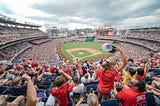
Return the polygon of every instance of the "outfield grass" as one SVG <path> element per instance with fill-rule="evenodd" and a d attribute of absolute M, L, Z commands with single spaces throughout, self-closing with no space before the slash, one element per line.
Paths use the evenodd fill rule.
<path fill-rule="evenodd" d="M 94 55 L 94 56 L 89 56 L 92 53 L 88 54 L 90 53 L 86 53 L 89 51 L 81 50 L 80 50 L 72 52 L 72 55 L 76 56 L 74 57 L 78 57 L 82 58 L 80 62 L 84 61 L 85 60 L 89 60 L 100 57 L 107 55 L 108 53 L 103 51 L 101 48 L 102 44 L 101 43 L 89 42 L 74 42 L 70 43 L 66 43 L 62 44 L 61 48 L 61 52 L 63 52 L 63 53 L 66 57 L 71 63 L 74 63 L 73 58 L 66 50 L 68 49 L 75 48 L 91 48 L 97 50 L 101 52 L 101 54 Z M 79 52 L 83 52 L 85 54 L 81 55 L 83 54 L 79 54 Z M 82 57 L 84 57 L 88 55 L 89 57 L 84 58 Z"/>

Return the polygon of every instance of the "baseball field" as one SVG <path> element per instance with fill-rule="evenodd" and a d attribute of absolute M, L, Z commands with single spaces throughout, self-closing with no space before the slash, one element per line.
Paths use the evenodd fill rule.
<path fill-rule="evenodd" d="M 65 59 L 69 60 L 69 62 L 74 64 L 76 63 L 80 63 L 85 60 L 92 61 L 99 59 L 103 57 L 107 56 L 108 53 L 103 51 L 101 48 L 102 44 L 101 43 L 89 42 L 71 42 L 69 43 L 65 43 L 61 45 L 60 50 L 61 54 L 63 55 Z"/>

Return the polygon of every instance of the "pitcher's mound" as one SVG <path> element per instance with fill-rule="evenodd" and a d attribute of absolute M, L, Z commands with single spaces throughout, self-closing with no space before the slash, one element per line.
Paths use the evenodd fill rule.
<path fill-rule="evenodd" d="M 79 54 L 83 54 L 83 52 L 79 52 Z"/>

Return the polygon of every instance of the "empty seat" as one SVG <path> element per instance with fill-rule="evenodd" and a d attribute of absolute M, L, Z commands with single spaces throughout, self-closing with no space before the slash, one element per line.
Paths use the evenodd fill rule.
<path fill-rule="evenodd" d="M 97 84 L 89 84 L 91 85 L 87 85 L 86 88 L 86 92 L 90 92 L 89 91 L 91 88 L 95 91 L 97 91 Z"/>
<path fill-rule="evenodd" d="M 111 99 L 109 100 L 104 100 L 101 102 L 101 106 L 119 106 L 119 101 L 116 99 Z"/>

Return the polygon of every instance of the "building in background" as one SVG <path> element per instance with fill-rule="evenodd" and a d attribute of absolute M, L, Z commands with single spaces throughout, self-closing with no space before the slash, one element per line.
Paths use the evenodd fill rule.
<path fill-rule="evenodd" d="M 49 36 L 49 38 L 53 38 L 51 39 L 56 38 L 58 37 L 59 29 L 56 27 L 51 27 L 47 29 Z"/>
<path fill-rule="evenodd" d="M 60 28 L 59 30 L 58 37 L 64 38 L 62 37 L 68 37 L 70 34 L 70 32 L 68 28 Z"/>
<path fill-rule="evenodd" d="M 111 36 L 115 34 L 116 32 L 115 33 L 116 29 L 114 27 L 110 26 L 100 26 L 102 27 L 97 27 L 99 28 L 95 29 L 94 34 L 96 36 L 100 35 L 101 36 Z"/>

